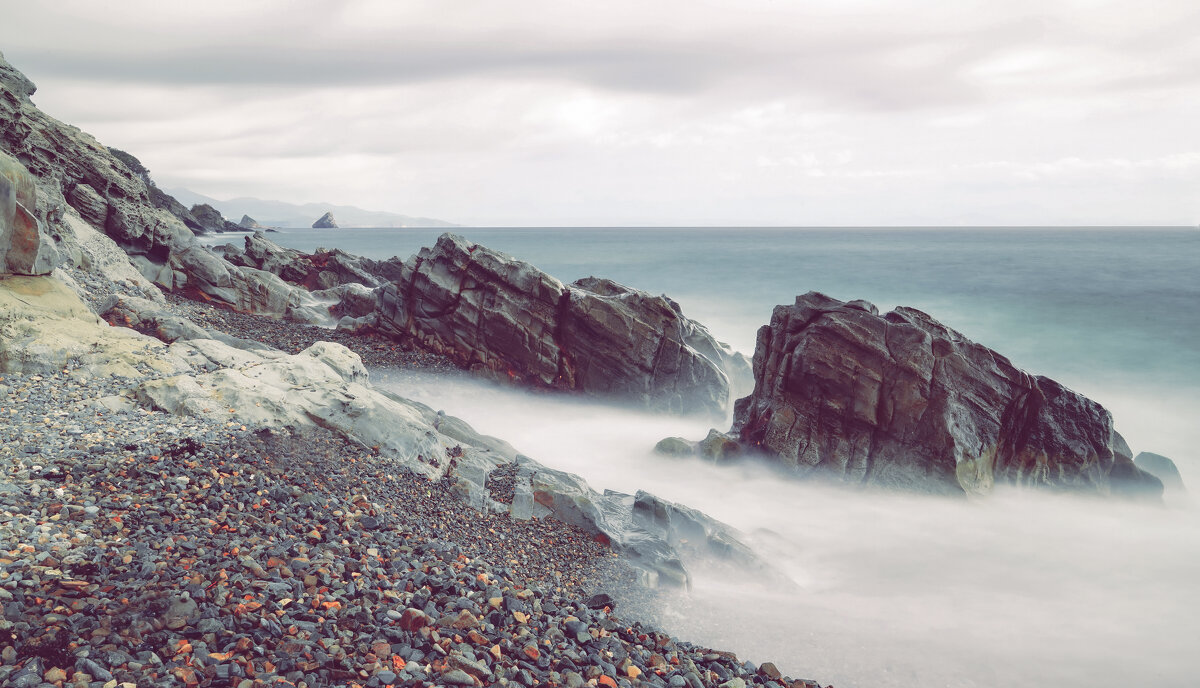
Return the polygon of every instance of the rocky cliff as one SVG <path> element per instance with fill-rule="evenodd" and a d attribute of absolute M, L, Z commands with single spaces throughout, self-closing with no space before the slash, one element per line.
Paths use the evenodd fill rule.
<path fill-rule="evenodd" d="M 861 301 L 843 302 L 816 292 L 798 297 L 793 305 L 775 307 L 770 323 L 759 330 L 754 361 L 754 394 L 737 402 L 732 434 L 744 449 L 763 452 L 798 474 L 824 477 L 856 485 L 874 485 L 951 493 L 985 494 L 997 483 L 1104 494 L 1158 497 L 1163 489 L 1158 480 L 1134 466 L 1128 447 L 1114 430 L 1111 415 L 1102 406 L 1050 379 L 1021 372 L 999 353 L 975 343 L 916 309 L 900 308 L 881 316 L 873 305 Z"/>
<path fill-rule="evenodd" d="M 381 331 L 417 341 L 422 347 L 451 357 L 465 367 L 540 387 L 569 390 L 634 401 L 648 407 L 675 411 L 724 413 L 730 398 L 730 380 L 748 376 L 747 361 L 716 340 L 699 324 L 683 316 L 677 304 L 666 298 L 643 293 L 606 280 L 590 278 L 567 285 L 531 265 L 452 234 L 442 234 L 436 244 L 405 262 L 400 276 L 380 289 L 374 324 Z"/>

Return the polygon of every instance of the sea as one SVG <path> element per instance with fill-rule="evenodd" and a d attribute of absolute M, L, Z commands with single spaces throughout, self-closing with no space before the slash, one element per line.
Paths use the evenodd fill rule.
<path fill-rule="evenodd" d="M 581 474 L 597 489 L 644 490 L 696 508 L 737 528 L 752 547 L 784 574 L 785 582 L 765 582 L 713 562 L 692 561 L 692 590 L 666 595 L 655 605 L 628 608 L 683 639 L 736 652 L 751 662 L 773 661 L 787 674 L 838 686 L 1200 686 L 1200 512 L 1186 494 L 1155 506 L 1006 489 L 976 500 L 841 489 L 788 480 L 753 465 L 722 466 L 653 454 L 654 442 L 669 435 L 698 439 L 729 420 L 652 414 L 613 405 L 502 388 L 470 378 L 412 376 L 387 381 L 392 390 L 464 419 L 549 466 Z M 752 356 L 757 329 L 768 322 L 773 308 L 809 291 L 875 303 L 882 312 L 901 305 L 914 307 L 1002 354 L 1027 371 L 1053 378 L 1105 405 L 1133 450 L 1160 453 L 1175 460 L 1186 484 L 1200 491 L 1200 229 L 1172 227 L 1068 228 L 456 228 L 453 232 L 536 265 L 565 282 L 594 274 L 671 298 L 721 340 Z M 407 257 L 434 243 L 443 229 L 284 229 L 268 238 L 304 251 L 333 247 L 374 258 Z"/>

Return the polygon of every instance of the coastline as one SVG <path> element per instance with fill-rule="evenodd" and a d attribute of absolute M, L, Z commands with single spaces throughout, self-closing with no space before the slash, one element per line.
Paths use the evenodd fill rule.
<path fill-rule="evenodd" d="M 551 518 L 522 521 L 468 507 L 451 480 L 421 477 L 364 447 L 322 431 L 293 435 L 226 421 L 163 414 L 132 406 L 96 404 L 135 382 L 65 370 L 40 374 L 4 374 L 0 383 L 0 410 L 9 421 L 0 429 L 6 547 L 0 554 L 6 645 L 22 647 L 0 666 L 0 680 L 15 686 L 51 684 L 226 685 L 525 685 L 782 686 L 808 688 L 819 683 L 785 680 L 773 666 L 742 663 L 730 653 L 690 645 L 648 627 L 623 622 L 603 591 L 636 585 L 636 574 L 623 559 L 581 529 Z M 166 309 L 227 335 L 298 350 L 333 333 L 171 297 Z M 426 354 L 383 352 L 378 341 L 350 336 L 367 361 L 446 372 L 446 362 Z M 107 300 L 106 283 L 73 269 L 74 280 L 97 303 Z M 513 500 L 502 469 L 487 484 L 493 498 Z M 147 369 L 138 372 L 147 380 L 164 374 Z"/>

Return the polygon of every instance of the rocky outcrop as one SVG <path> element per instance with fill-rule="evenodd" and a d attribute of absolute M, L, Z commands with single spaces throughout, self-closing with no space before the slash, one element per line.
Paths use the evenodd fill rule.
<path fill-rule="evenodd" d="M 539 387 L 578 391 L 594 395 L 635 401 L 646 407 L 685 412 L 701 411 L 723 413 L 730 398 L 730 378 L 749 377 L 747 361 L 715 340 L 703 327 L 683 316 L 675 302 L 592 277 L 567 286 L 529 264 L 450 234 L 443 234 L 433 248 L 426 248 L 405 263 L 399 279 L 381 288 L 375 326 L 386 333 L 417 340 L 422 347 L 453 358 L 464 367 Z"/>
<path fill-rule="evenodd" d="M 242 229 L 266 229 L 253 218 L 244 214 L 238 224 Z"/>
<path fill-rule="evenodd" d="M 74 375 L 126 378 L 130 386 L 127 393 L 88 402 L 108 409 L 137 406 L 176 415 L 200 417 L 304 437 L 308 432 L 331 431 L 368 449 L 388 471 L 402 470 L 450 482 L 467 503 L 480 510 L 509 513 L 518 520 L 551 517 L 582 527 L 623 554 L 644 571 L 648 584 L 686 585 L 689 577 L 685 562 L 692 557 L 716 558 L 735 566 L 768 573 L 769 567 L 743 545 L 735 531 L 693 510 L 641 492 L 633 496 L 613 492 L 597 493 L 577 476 L 546 468 L 498 439 L 478 434 L 466 422 L 371 386 L 359 356 L 337 344 L 320 342 L 292 356 L 260 344 L 210 332 L 163 310 L 160 303 L 122 296 L 111 299 L 105 310 L 109 318 L 155 333 L 170 345 L 126 327 L 113 327 L 94 315 L 71 291 L 53 277 L 11 277 L 0 279 L 0 372 L 53 373 L 67 369 Z M 487 486 L 488 477 L 500 469 L 516 475 L 511 501 L 495 502 Z"/>
<path fill-rule="evenodd" d="M 206 204 L 197 204 L 192 207 L 189 212 L 205 231 L 220 233 L 246 231 L 240 224 L 227 221 L 220 212 L 210 205 Z"/>
<path fill-rule="evenodd" d="M 130 155 L 104 147 L 89 135 L 44 114 L 29 100 L 35 89 L 33 84 L 0 57 L 0 148 L 26 167 L 35 179 L 38 217 L 62 254 L 80 258 L 86 251 L 69 243 L 80 233 L 66 223 L 73 216 L 107 236 L 129 255 L 128 261 L 148 280 L 166 291 L 186 291 L 243 310 L 310 321 L 316 315 L 322 323 L 329 320 L 327 305 L 322 313 L 311 310 L 311 298 L 272 275 L 264 276 L 230 265 L 196 243 L 192 229 L 164 206 L 169 206 L 149 181 L 146 169 Z M 98 277 L 108 278 L 103 272 L 95 272 Z"/>
<path fill-rule="evenodd" d="M 376 261 L 353 255 L 337 249 L 330 250 L 320 249 L 311 254 L 280 246 L 266 238 L 261 231 L 245 238 L 243 248 L 230 245 L 221 246 L 219 250 L 226 260 L 235 265 L 254 268 L 272 273 L 286 281 L 311 290 L 327 290 L 343 285 L 357 284 L 373 289 L 387 282 L 387 275 L 399 275 L 401 262 L 394 258 L 388 261 Z"/>
<path fill-rule="evenodd" d="M 327 212 L 319 218 L 312 224 L 312 228 L 338 228 L 338 225 L 335 220 L 332 212 Z"/>
<path fill-rule="evenodd" d="M 1137 467 L 1157 478 L 1162 482 L 1164 493 L 1169 496 L 1183 496 L 1187 491 L 1177 466 L 1170 458 L 1152 452 L 1140 452 L 1133 460 Z"/>
<path fill-rule="evenodd" d="M 985 494 L 997 483 L 1135 497 L 1162 494 L 1158 480 L 1134 466 L 1123 440 L 1114 431 L 1111 415 L 1102 406 L 1050 379 L 1022 372 L 997 352 L 975 343 L 914 308 L 899 308 L 881 317 L 873 305 L 860 301 L 844 302 L 816 293 L 798 296 L 794 305 L 775 307 L 770 324 L 759 330 L 754 363 L 755 391 L 737 403 L 733 432 L 744 446 L 766 453 L 799 474 L 821 476 L 857 485 L 875 485 L 951 493 Z"/>
<path fill-rule="evenodd" d="M 4 153 L 0 153 L 0 274 L 41 275 L 51 273 L 58 263 L 59 255 L 54 243 L 43 229 L 43 225 L 37 216 L 37 198 L 34 178 L 18 161 Z"/>

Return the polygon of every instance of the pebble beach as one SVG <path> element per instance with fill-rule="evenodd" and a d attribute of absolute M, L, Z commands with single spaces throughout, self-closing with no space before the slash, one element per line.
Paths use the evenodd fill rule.
<path fill-rule="evenodd" d="M 94 400 L 119 395 L 129 381 L 83 377 L 66 370 L 56 375 L 5 375 L 0 382 L 0 643 L 0 685 L 19 687 L 258 686 L 623 686 L 810 688 L 818 683 L 783 677 L 772 664 L 753 665 L 725 652 L 690 644 L 623 617 L 606 592 L 635 585 L 634 572 L 605 545 L 554 519 L 514 521 L 506 514 L 483 514 L 467 506 L 446 482 L 414 476 L 385 457 L 328 433 L 289 434 L 196 418 L 184 418 Z M 449 371 L 448 361 L 371 337 L 359 337 L 242 314 L 172 297 L 167 307 L 202 326 L 292 352 L 322 339 L 342 341 L 376 369 Z M 496 501 L 512 500 L 511 476 L 498 469 L 486 485 Z"/>

